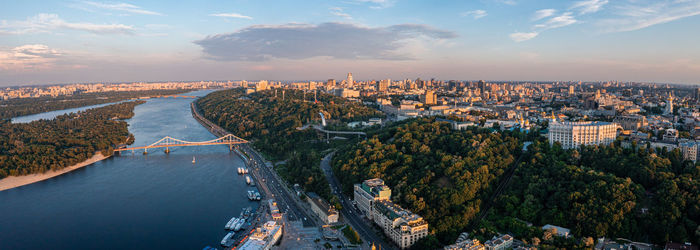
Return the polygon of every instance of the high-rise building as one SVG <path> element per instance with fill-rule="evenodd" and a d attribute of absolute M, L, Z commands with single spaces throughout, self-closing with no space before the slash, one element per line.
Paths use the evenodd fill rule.
<path fill-rule="evenodd" d="M 436 100 L 437 102 L 436 94 L 433 92 L 435 91 L 427 90 L 426 90 L 424 94 L 420 96 L 420 101 L 427 105 L 433 105 L 437 103 Z"/>
<path fill-rule="evenodd" d="M 336 83 L 335 79 L 328 79 L 327 82 L 326 86 L 327 88 L 331 88 L 335 87 Z"/>
<path fill-rule="evenodd" d="M 376 90 L 380 92 L 386 91 L 388 89 L 390 81 L 390 79 L 385 79 L 387 80 L 381 80 L 377 83 Z"/>
<path fill-rule="evenodd" d="M 695 100 L 700 102 L 700 87 L 696 89 L 695 94 Z"/>
<path fill-rule="evenodd" d="M 552 120 L 549 125 L 548 139 L 551 145 L 557 142 L 561 143 L 563 149 L 577 148 L 582 145 L 593 145 L 608 144 L 613 142 L 617 135 L 617 129 L 618 125 L 614 123 L 595 121 L 597 122 L 560 122 Z"/>
<path fill-rule="evenodd" d="M 348 73 L 347 75 L 347 79 L 346 82 L 347 86 L 352 87 L 354 84 L 352 73 Z"/>
<path fill-rule="evenodd" d="M 664 111 L 664 115 L 673 115 L 673 96 L 669 92 L 666 102 L 666 106 Z"/>
<path fill-rule="evenodd" d="M 573 85 L 569 85 L 568 89 L 568 93 L 569 95 L 573 95 L 575 94 L 574 90 L 575 92 L 575 87 Z"/>

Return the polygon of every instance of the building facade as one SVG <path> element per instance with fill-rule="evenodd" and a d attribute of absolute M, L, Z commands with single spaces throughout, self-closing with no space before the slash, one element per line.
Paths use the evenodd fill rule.
<path fill-rule="evenodd" d="M 617 124 L 606 122 L 565 122 L 551 121 L 549 127 L 548 137 L 550 145 L 559 142 L 565 150 L 566 149 L 577 148 L 582 145 L 599 145 L 612 143 L 615 139 L 617 135 Z"/>
<path fill-rule="evenodd" d="M 400 207 L 389 200 L 381 200 L 374 203 L 373 215 L 374 222 L 382 228 L 385 234 L 402 249 L 408 248 L 420 239 L 428 235 L 428 223 L 420 216 Z"/>
<path fill-rule="evenodd" d="M 339 215 L 335 208 L 330 206 L 329 204 L 316 194 L 312 192 L 308 192 L 306 195 L 307 197 L 307 201 L 310 205 L 311 209 L 324 223 L 329 224 L 337 223 Z"/>
<path fill-rule="evenodd" d="M 354 184 L 354 200 L 359 210 L 367 217 L 371 220 L 373 215 L 372 211 L 374 207 L 374 202 L 382 200 L 389 200 L 391 196 L 391 191 L 388 186 L 385 185 L 382 179 L 375 178 L 375 179 L 364 180 L 361 184 Z"/>

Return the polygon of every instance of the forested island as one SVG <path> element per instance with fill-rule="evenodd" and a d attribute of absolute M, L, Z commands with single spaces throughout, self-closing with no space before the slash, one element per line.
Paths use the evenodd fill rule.
<path fill-rule="evenodd" d="M 53 97 L 23 98 L 11 99 L 0 102 L 0 119 L 9 119 L 16 117 L 35 114 L 52 111 L 102 104 L 144 97 L 179 94 L 191 91 L 187 89 L 175 89 L 173 90 L 155 90 L 133 91 L 104 92 L 94 93 L 84 93 L 72 95 Z"/>
<path fill-rule="evenodd" d="M 301 184 L 304 189 L 315 192 L 327 199 L 331 198 L 329 186 L 319 166 L 322 151 L 332 146 L 324 141 L 324 136 L 312 129 L 300 130 L 296 129 L 312 122 L 319 123 L 320 119 L 319 111 L 323 113 L 330 124 L 339 124 L 383 116 L 380 112 L 376 110 L 346 99 L 319 92 L 314 103 L 313 93 L 305 94 L 298 90 L 285 90 L 284 95 L 281 90 L 270 90 L 253 93 L 246 95 L 245 89 L 239 88 L 214 92 L 196 101 L 197 105 L 204 117 L 236 135 L 251 141 L 254 146 L 270 159 L 285 162 L 276 168 L 279 174 L 289 182 Z"/>
<path fill-rule="evenodd" d="M 43 173 L 50 170 L 59 170 L 90 158 L 99 151 L 106 156 L 112 155 L 113 145 L 133 143 L 133 137 L 129 134 L 126 122 L 120 120 L 130 118 L 134 115 L 133 110 L 136 105 L 144 103 L 146 101 L 132 101 L 86 110 L 81 112 L 62 115 L 50 120 L 40 120 L 27 123 L 14 124 L 7 120 L 0 120 L 0 178 L 38 173 Z"/>
<path fill-rule="evenodd" d="M 597 237 L 623 238 L 660 244 L 670 241 L 698 243 L 700 214 L 700 166 L 683 160 L 678 150 L 655 152 L 638 147 L 624 148 L 617 142 L 611 145 L 590 146 L 575 150 L 564 150 L 558 143 L 552 146 L 534 130 L 530 135 L 511 130 L 502 132 L 476 127 L 461 131 L 451 130 L 449 124 L 426 117 L 407 121 L 379 130 L 367 140 L 340 150 L 333 160 L 334 173 L 342 181 L 345 194 L 352 195 L 352 184 L 371 178 L 383 178 L 394 192 L 393 200 L 422 216 L 430 222 L 432 237 L 427 237 L 416 243 L 415 248 L 433 248 L 452 243 L 460 232 L 468 232 L 484 241 L 499 232 L 511 234 L 527 243 L 546 248 L 590 248 Z M 470 223 L 483 208 L 504 174 L 505 169 L 512 164 L 518 165 L 504 193 L 497 198 L 485 218 L 476 224 Z M 539 228 L 547 223 L 571 229 L 572 238 L 557 237 Z M 521 151 L 525 140 L 534 140 L 526 152 Z M 515 162 L 522 153 L 522 161 Z"/>

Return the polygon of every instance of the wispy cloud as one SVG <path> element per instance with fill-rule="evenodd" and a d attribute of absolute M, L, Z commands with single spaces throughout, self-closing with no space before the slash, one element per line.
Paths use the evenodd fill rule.
<path fill-rule="evenodd" d="M 351 15 L 345 12 L 344 12 L 343 8 L 339 7 L 332 7 L 331 9 L 330 7 L 331 14 L 336 16 L 344 18 L 349 20 L 353 19 Z"/>
<path fill-rule="evenodd" d="M 563 27 L 574 24 L 578 22 L 574 16 L 572 12 L 566 12 L 562 14 L 552 17 L 541 23 L 532 26 L 533 32 L 520 32 L 512 33 L 508 36 L 514 41 L 517 42 L 521 42 L 529 40 L 534 38 L 544 31 Z M 537 15 L 537 12 L 534 14 Z M 543 18 L 537 19 L 539 20 Z"/>
<path fill-rule="evenodd" d="M 534 26 L 535 28 L 539 28 L 544 30 L 558 28 L 570 25 L 576 23 L 577 21 L 573 16 L 573 12 L 566 12 L 561 15 L 553 17 L 549 19 L 545 22 Z"/>
<path fill-rule="evenodd" d="M 493 1 L 504 4 L 513 6 L 517 4 L 518 3 L 514 0 L 493 0 Z"/>
<path fill-rule="evenodd" d="M 484 10 L 473 10 L 469 11 L 461 13 L 461 16 L 468 17 L 472 17 L 475 19 L 479 19 L 484 17 L 488 15 L 486 11 Z"/>
<path fill-rule="evenodd" d="M 133 34 L 134 29 L 133 26 L 121 24 L 99 24 L 83 22 L 69 22 L 62 19 L 56 14 L 47 14 L 44 13 L 31 17 L 24 21 L 10 21 L 4 20 L 0 21 L 0 34 L 17 34 L 38 33 L 49 32 L 55 30 L 63 29 L 83 31 L 99 34 Z"/>
<path fill-rule="evenodd" d="M 553 15 L 557 12 L 556 11 L 555 9 L 542 9 L 535 12 L 532 18 L 533 21 L 536 21 Z"/>
<path fill-rule="evenodd" d="M 41 69 L 51 67 L 58 57 L 62 56 L 62 53 L 45 45 L 39 44 L 32 44 L 15 47 L 10 49 L 0 49 L 0 69 L 7 70 L 25 70 L 39 68 Z"/>
<path fill-rule="evenodd" d="M 607 0 L 587 0 L 583 1 L 579 1 L 574 3 L 569 9 L 574 10 L 578 10 L 581 15 L 585 14 L 598 12 L 605 5 L 610 1 Z"/>
<path fill-rule="evenodd" d="M 371 4 L 370 8 L 375 9 L 381 9 L 391 7 L 395 4 L 396 0 L 354 0 L 355 2 L 360 3 L 367 3 Z"/>
<path fill-rule="evenodd" d="M 125 12 L 134 14 L 153 15 L 164 15 L 157 12 L 146 10 L 138 6 L 126 3 L 108 3 L 100 2 L 86 1 L 81 2 L 88 8 L 96 8 L 105 10 Z"/>
<path fill-rule="evenodd" d="M 537 32 L 517 32 L 509 35 L 509 36 L 513 41 L 518 42 L 526 41 L 534 38 L 540 34 Z"/>
<path fill-rule="evenodd" d="M 249 16 L 244 15 L 237 13 L 217 13 L 215 14 L 210 14 L 209 16 L 221 17 L 230 18 L 247 19 L 252 20 L 253 18 Z"/>
<path fill-rule="evenodd" d="M 638 2 L 631 3 L 624 5 L 618 6 L 616 13 L 617 17 L 608 18 L 601 20 L 598 24 L 603 27 L 608 32 L 617 32 L 632 31 L 646 28 L 654 25 L 666 23 L 693 16 L 700 15 L 700 1 L 691 1 L 679 0 L 667 1 L 655 1 L 642 3 Z"/>
<path fill-rule="evenodd" d="M 413 54 L 405 49 L 407 41 L 415 39 L 429 39 L 436 40 L 449 39 L 457 36 L 453 32 L 437 29 L 429 26 L 416 24 L 403 24 L 373 28 L 344 23 L 323 23 L 318 25 L 308 24 L 262 25 L 254 25 L 235 32 L 209 36 L 193 43 L 201 46 L 207 58 L 223 61 L 264 61 L 274 59 L 303 59 L 317 57 L 327 57 L 341 59 L 369 59 L 392 60 L 406 60 L 413 59 Z"/>

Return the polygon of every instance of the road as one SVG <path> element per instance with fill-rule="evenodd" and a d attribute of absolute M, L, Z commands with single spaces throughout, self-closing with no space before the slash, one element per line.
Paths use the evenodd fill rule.
<path fill-rule="evenodd" d="M 388 243 L 375 233 L 368 221 L 367 221 L 360 217 L 359 211 L 351 204 L 350 200 L 343 195 L 339 183 L 333 174 L 330 164 L 331 159 L 335 152 L 333 152 L 324 157 L 321 162 L 321 167 L 325 175 L 331 186 L 332 190 L 340 199 L 343 209 L 340 210 L 342 216 L 360 235 L 366 243 L 371 242 L 382 247 L 380 249 L 396 249 L 393 245 Z"/>
<path fill-rule="evenodd" d="M 260 154 L 247 144 L 239 144 L 237 148 L 246 154 L 250 157 L 247 163 L 253 178 L 257 185 L 260 185 L 265 197 L 274 198 L 280 211 L 287 214 L 288 219 L 292 221 L 301 220 L 305 228 L 317 226 L 312 213 L 306 209 L 302 209 L 303 205 L 294 192 L 284 185 L 280 177 L 276 174 L 272 168 L 267 166 Z M 213 134 L 217 136 L 222 136 L 230 133 L 222 128 L 203 117 L 199 112 L 194 101 L 191 105 L 191 110 L 194 117 Z"/>
<path fill-rule="evenodd" d="M 256 181 L 261 185 L 264 185 L 270 192 L 271 197 L 274 198 L 281 212 L 286 213 L 290 221 L 302 220 L 304 227 L 313 227 L 317 226 L 313 216 L 308 210 L 304 209 L 296 194 L 289 189 L 271 167 L 267 166 L 261 156 L 253 149 L 248 145 L 242 145 L 238 148 L 252 158 L 250 158 L 249 165 L 254 171 L 258 177 Z"/>

